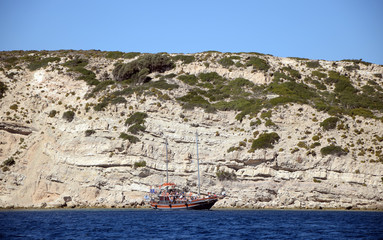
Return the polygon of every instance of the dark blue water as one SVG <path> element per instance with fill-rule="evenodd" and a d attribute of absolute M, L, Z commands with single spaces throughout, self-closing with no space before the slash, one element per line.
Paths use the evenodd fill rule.
<path fill-rule="evenodd" d="M 276 210 L 224 210 L 202 211 L 166 211 L 144 210 L 34 210 L 24 211 L 19 210 L 15 211 L 0 211 L 0 239 L 383 239 L 383 212 L 339 211 L 298 211 Z"/>

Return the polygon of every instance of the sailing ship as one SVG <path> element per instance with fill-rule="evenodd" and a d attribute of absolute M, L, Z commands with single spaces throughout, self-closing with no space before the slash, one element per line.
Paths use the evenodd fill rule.
<path fill-rule="evenodd" d="M 166 182 L 159 186 L 158 191 L 151 189 L 151 195 L 150 205 L 152 209 L 165 210 L 174 210 L 178 209 L 191 210 L 208 210 L 223 196 L 218 196 L 210 193 L 205 196 L 201 196 L 200 191 L 200 173 L 199 168 L 198 145 L 198 134 L 196 131 L 197 164 L 198 174 L 198 195 L 183 192 L 177 188 L 176 184 L 169 182 L 168 173 L 168 158 L 167 143 L 167 139 L 165 140 L 166 148 Z"/>

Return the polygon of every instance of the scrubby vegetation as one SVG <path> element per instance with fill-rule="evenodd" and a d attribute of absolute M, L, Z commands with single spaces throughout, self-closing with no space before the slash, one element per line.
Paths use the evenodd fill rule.
<path fill-rule="evenodd" d="M 221 59 L 217 62 L 220 64 L 224 67 L 228 68 L 229 67 L 233 65 L 234 65 L 234 61 L 230 58 L 229 57 L 225 57 Z"/>
<path fill-rule="evenodd" d="M 145 122 L 145 118 L 149 117 L 148 116 L 146 113 L 140 112 L 135 112 L 135 113 L 131 115 L 127 120 L 126 118 L 125 125 L 140 124 L 144 124 Z"/>
<path fill-rule="evenodd" d="M 149 116 L 145 113 L 139 112 L 137 112 L 132 115 L 125 121 L 125 125 L 129 125 L 128 131 L 133 134 L 139 134 L 137 133 L 142 132 L 146 129 L 144 125 L 145 121 L 145 117 L 146 118 Z"/>
<path fill-rule="evenodd" d="M 191 55 L 177 55 L 173 57 L 172 56 L 173 61 L 181 61 L 185 64 L 187 64 L 191 63 L 195 61 L 195 57 Z"/>
<path fill-rule="evenodd" d="M 63 66 L 68 67 L 69 71 L 76 72 L 80 74 L 80 76 L 76 79 L 80 80 L 84 80 L 88 85 L 97 85 L 100 83 L 96 78 L 96 76 L 94 72 L 85 68 L 89 61 L 88 60 L 84 58 L 76 57 L 75 59 L 71 60 L 68 61 L 63 64 Z"/>
<path fill-rule="evenodd" d="M 219 181 L 225 181 L 223 180 L 231 181 L 235 181 L 237 178 L 235 173 L 233 171 L 232 173 L 222 170 L 218 170 L 216 173 L 216 175 Z"/>
<path fill-rule="evenodd" d="M 4 83 L 0 81 L 0 99 L 2 99 L 5 95 L 5 94 L 8 89 L 7 85 Z"/>
<path fill-rule="evenodd" d="M 34 61 L 30 62 L 27 68 L 32 71 L 38 70 L 38 69 L 46 67 L 50 62 L 60 61 L 60 58 L 58 57 L 46 57 L 48 58 L 37 59 Z"/>
<path fill-rule="evenodd" d="M 306 62 L 307 67 L 312 68 L 316 68 L 321 67 L 321 66 L 319 62 L 320 61 L 308 61 L 310 62 Z"/>
<path fill-rule="evenodd" d="M 85 137 L 88 137 L 94 134 L 95 132 L 96 134 L 96 131 L 91 129 L 90 130 L 86 130 L 85 133 Z"/>
<path fill-rule="evenodd" d="M 135 162 L 134 165 L 134 169 L 136 169 L 140 167 L 145 167 L 146 165 L 146 161 L 142 160 L 143 161 Z"/>
<path fill-rule="evenodd" d="M 62 118 L 68 122 L 72 122 L 74 118 L 75 114 L 74 112 L 70 110 L 71 111 L 68 111 L 64 112 Z"/>
<path fill-rule="evenodd" d="M 259 135 L 257 139 L 255 139 L 252 143 L 251 150 L 263 149 L 268 148 L 273 148 L 275 143 L 279 141 L 280 137 L 277 133 L 273 132 L 271 133 L 264 133 Z"/>
<path fill-rule="evenodd" d="M 161 73 L 174 67 L 174 64 L 171 59 L 168 55 L 159 53 L 160 54 L 148 54 L 141 56 L 137 59 L 131 62 L 127 63 L 120 63 L 116 64 L 115 69 L 114 67 L 113 74 L 114 80 L 119 81 L 117 82 L 125 81 L 130 84 L 135 84 L 133 85 L 141 84 L 147 82 L 151 80 L 147 75 L 153 72 L 157 72 Z"/>
<path fill-rule="evenodd" d="M 247 61 L 246 66 L 253 66 L 254 69 L 264 71 L 269 71 L 267 70 L 271 67 L 270 66 L 267 62 L 267 61 L 261 58 L 257 57 L 249 57 L 251 58 Z"/>
<path fill-rule="evenodd" d="M 50 111 L 48 116 L 51 118 L 55 117 L 57 113 L 57 111 L 56 110 L 52 110 Z"/>
<path fill-rule="evenodd" d="M 135 136 L 124 133 L 121 133 L 119 137 L 120 138 L 125 139 L 123 140 L 128 140 L 129 142 L 134 144 L 135 143 L 139 142 L 140 140 Z"/>
<path fill-rule="evenodd" d="M 7 167 L 14 165 L 15 163 L 15 161 L 13 157 L 9 157 L 8 159 L 3 162 L 3 166 L 9 166 Z"/>
<path fill-rule="evenodd" d="M 331 146 L 328 146 L 321 148 L 320 153 L 321 151 L 322 156 L 330 155 L 334 155 L 339 156 L 346 155 L 347 153 L 342 147 L 334 145 L 329 145 Z"/>
<path fill-rule="evenodd" d="M 330 117 L 324 120 L 324 121 L 320 123 L 320 125 L 324 130 L 328 130 L 335 129 L 338 121 L 339 121 L 339 118 L 337 117 Z"/>

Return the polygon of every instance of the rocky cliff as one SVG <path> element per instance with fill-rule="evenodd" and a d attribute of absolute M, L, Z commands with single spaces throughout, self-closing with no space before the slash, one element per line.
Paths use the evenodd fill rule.
<path fill-rule="evenodd" d="M 169 179 L 187 190 L 197 192 L 197 175 L 195 133 L 198 132 L 202 193 L 226 191 L 227 197 L 217 203 L 215 207 L 278 208 L 344 208 L 383 209 L 383 189 L 383 97 L 383 66 L 357 60 L 331 61 L 276 57 L 255 53 L 230 53 L 208 52 L 192 54 L 149 54 L 90 51 L 45 51 L 41 52 L 0 52 L 0 161 L 2 168 L 0 175 L 0 207 L 120 207 L 141 205 L 150 188 L 165 182 L 165 139 L 168 139 Z M 147 60 L 145 56 L 160 57 Z M 153 61 L 161 62 L 159 68 Z"/>

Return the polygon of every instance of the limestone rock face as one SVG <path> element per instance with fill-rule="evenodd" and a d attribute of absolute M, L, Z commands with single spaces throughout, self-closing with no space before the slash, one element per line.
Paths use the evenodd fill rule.
<path fill-rule="evenodd" d="M 133 94 L 125 98 L 127 102 L 107 106 L 104 111 L 94 111 L 93 106 L 102 101 L 101 97 L 86 97 L 92 88 L 58 63 L 32 72 L 26 68 L 9 70 L 0 73 L 0 80 L 8 85 L 8 90 L 4 98 L 0 99 L 0 161 L 3 165 L 0 175 L 0 207 L 135 207 L 145 205 L 144 196 L 148 194 L 150 189 L 166 181 L 166 164 L 165 139 L 168 139 L 169 180 L 189 191 L 197 192 L 196 135 L 198 131 L 201 180 L 201 192 L 226 193 L 226 197 L 216 203 L 215 207 L 272 208 L 342 208 L 383 209 L 383 164 L 376 159 L 374 154 L 382 148 L 382 141 L 374 136 L 383 136 L 383 122 L 378 118 L 370 118 L 343 116 L 342 121 L 349 129 L 324 131 L 320 123 L 331 115 L 306 105 L 295 103 L 273 107 L 271 119 L 276 125 L 266 127 L 265 120 L 257 116 L 261 121 L 260 125 L 250 124 L 256 119 L 248 116 L 241 121 L 236 120 L 236 111 L 220 111 L 209 113 L 200 108 L 186 110 L 174 99 L 185 94 L 188 89 L 182 88 L 167 92 L 171 99 L 159 99 L 154 95 Z M 269 84 L 272 80 L 271 72 L 254 71 L 252 67 L 225 68 L 214 61 L 207 65 L 199 61 L 188 64 L 177 63 L 176 67 L 163 74 L 195 74 L 215 72 L 228 79 L 245 78 L 256 84 Z M 145 130 L 135 135 L 139 140 L 136 144 L 120 138 L 120 134 L 129 132 L 124 120 L 136 112 L 144 112 L 149 115 L 145 120 Z M 271 148 L 249 151 L 256 132 L 277 132 L 281 139 Z M 302 75 L 308 74 L 309 69 L 294 59 L 265 56 L 273 70 L 286 65 L 296 66 Z M 383 73 L 382 66 L 361 66 L 352 80 L 367 81 L 376 73 Z M 102 68 L 97 77 L 103 72 L 111 74 L 114 61 L 103 58 L 91 58 L 90 66 Z M 320 148 L 335 143 L 350 150 L 346 155 L 321 155 Z M 62 115 L 67 111 L 74 111 L 73 121 L 67 121 Z M 333 62 L 319 61 L 324 69 L 333 69 Z M 231 173 L 232 179 L 218 179 L 219 172 Z M 11 158 L 15 160 L 14 164 L 4 165 L 4 161 Z M 18 73 L 11 79 L 8 74 L 13 71 Z M 349 63 L 338 62 L 338 69 Z M 182 86 L 182 81 L 170 80 Z M 136 166 L 140 161 L 146 166 Z M 377 83 L 383 85 L 382 78 Z M 313 136 L 321 136 L 314 141 Z M 62 58 L 61 63 L 68 59 Z"/>

